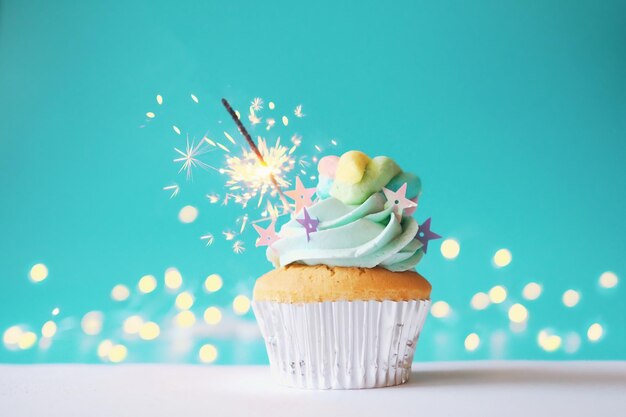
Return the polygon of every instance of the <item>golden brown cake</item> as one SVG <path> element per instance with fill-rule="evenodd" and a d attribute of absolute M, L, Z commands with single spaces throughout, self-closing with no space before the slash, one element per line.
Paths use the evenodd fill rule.
<path fill-rule="evenodd" d="M 257 280 L 254 290 L 254 301 L 271 301 L 285 303 L 305 303 L 331 301 L 352 301 L 385 300 L 402 301 L 420 299 L 429 299 L 432 287 L 428 281 L 415 271 L 392 272 L 383 268 L 331 267 L 324 265 L 307 266 L 298 264 L 292 264 L 287 266 L 270 271 Z"/>

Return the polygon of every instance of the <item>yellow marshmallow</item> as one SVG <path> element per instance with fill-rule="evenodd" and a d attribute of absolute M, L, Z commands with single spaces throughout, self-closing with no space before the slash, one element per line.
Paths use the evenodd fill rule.
<path fill-rule="evenodd" d="M 365 154 L 359 151 L 350 151 L 343 154 L 339 160 L 336 172 L 335 179 L 336 180 L 346 184 L 355 184 L 361 181 L 365 173 L 365 171 L 371 159 Z"/>

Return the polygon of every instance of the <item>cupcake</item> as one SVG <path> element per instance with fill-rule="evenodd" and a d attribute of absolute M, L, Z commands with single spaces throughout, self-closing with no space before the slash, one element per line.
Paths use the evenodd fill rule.
<path fill-rule="evenodd" d="M 414 270 L 426 251 L 428 240 L 439 237 L 428 230 L 429 220 L 421 228 L 412 216 L 421 192 L 421 181 L 417 176 L 403 171 L 392 159 L 385 157 L 370 158 L 362 152 L 350 151 L 339 157 L 331 156 L 320 159 L 316 202 L 310 201 L 314 190 L 304 188 L 298 178 L 296 190 L 285 193 L 296 202 L 296 214 L 275 233 L 274 221 L 267 230 L 256 226 L 261 236 L 256 245 L 267 245 L 267 258 L 276 268 L 258 279 L 255 285 L 252 305 L 265 342 L 272 371 L 283 385 L 316 389 L 349 389 L 383 387 L 402 384 L 409 380 L 416 344 L 430 305 L 431 284 Z"/>

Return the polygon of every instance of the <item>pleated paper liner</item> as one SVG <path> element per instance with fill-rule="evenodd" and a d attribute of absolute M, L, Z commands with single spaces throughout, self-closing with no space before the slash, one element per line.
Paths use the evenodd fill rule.
<path fill-rule="evenodd" d="M 253 308 L 265 342 L 272 372 L 277 376 L 281 384 L 294 387 L 314 389 L 354 389 L 392 386 L 406 383 L 409 378 L 416 344 L 430 306 L 430 300 L 387 301 L 344 301 L 290 304 L 265 301 L 253 301 Z"/>

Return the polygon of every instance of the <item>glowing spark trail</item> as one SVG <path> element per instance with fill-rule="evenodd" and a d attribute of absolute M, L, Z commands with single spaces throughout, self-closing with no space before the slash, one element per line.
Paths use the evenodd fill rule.
<path fill-rule="evenodd" d="M 238 240 L 233 245 L 233 252 L 237 254 L 240 254 L 244 252 L 245 250 L 244 244 L 243 242 Z"/>
<path fill-rule="evenodd" d="M 198 159 L 198 156 L 207 152 L 202 146 L 204 142 L 200 141 L 196 146 L 192 141 L 191 146 L 187 137 L 186 148 L 185 152 L 182 151 L 176 148 L 173 149 L 182 156 L 173 160 L 176 162 L 181 162 L 183 163 L 179 171 L 179 173 L 185 170 L 187 179 L 192 178 L 192 169 L 198 167 L 205 169 L 210 168 L 214 168 Z"/>
<path fill-rule="evenodd" d="M 171 185 L 163 187 L 163 190 L 166 191 L 173 190 L 171 194 L 170 199 L 176 197 L 179 192 L 180 188 L 177 184 L 172 184 L 174 185 Z"/>
<path fill-rule="evenodd" d="M 301 118 L 305 116 L 306 115 L 302 113 L 302 105 L 298 105 L 295 109 L 294 112 L 295 116 L 299 118 Z"/>
<path fill-rule="evenodd" d="M 206 246 L 208 246 L 212 245 L 214 241 L 214 237 L 213 234 L 209 233 L 206 234 L 200 237 L 200 239 L 206 242 Z"/>

